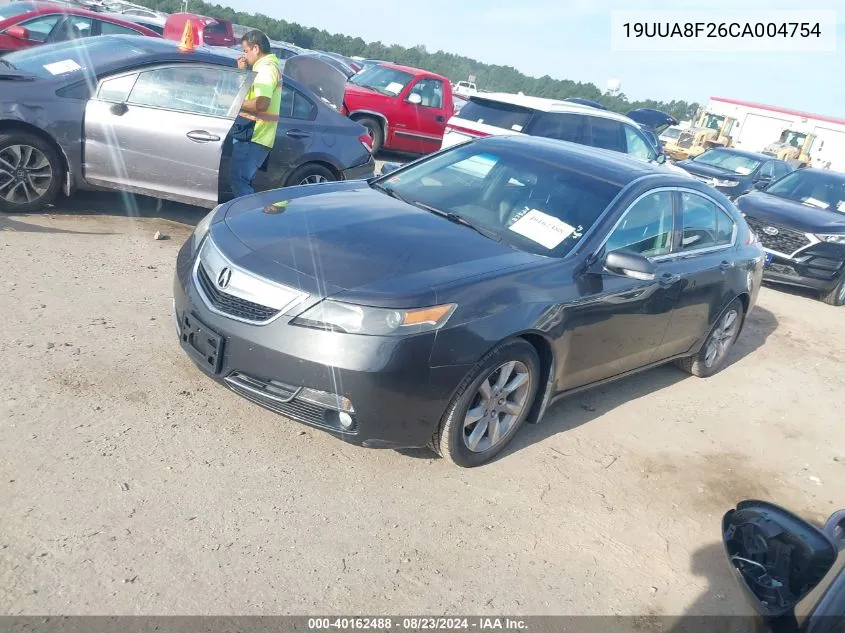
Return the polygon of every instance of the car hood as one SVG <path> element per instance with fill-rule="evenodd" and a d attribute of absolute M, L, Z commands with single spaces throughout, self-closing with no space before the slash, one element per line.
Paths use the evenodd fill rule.
<path fill-rule="evenodd" d="M 309 185 L 268 192 L 234 201 L 226 213 L 225 222 L 232 234 L 252 253 L 264 261 L 276 264 L 258 272 L 283 283 L 294 284 L 312 294 L 330 296 L 352 290 L 378 300 L 378 305 L 393 305 L 393 301 L 432 299 L 437 286 L 477 275 L 537 261 L 538 257 L 487 238 L 472 229 L 390 197 L 361 183 L 333 183 L 325 185 Z M 274 204 L 281 212 L 266 212 Z"/>
<path fill-rule="evenodd" d="M 677 167 L 680 167 L 689 173 L 697 176 L 723 178 L 728 176 L 734 179 L 741 179 L 743 176 L 732 171 L 725 169 L 704 164 L 689 160 L 677 162 Z"/>
<path fill-rule="evenodd" d="M 764 222 L 769 222 L 809 233 L 845 233 L 845 213 L 821 209 L 781 198 L 764 192 L 754 192 L 737 198 L 737 207 L 744 213 L 751 217 Z"/>

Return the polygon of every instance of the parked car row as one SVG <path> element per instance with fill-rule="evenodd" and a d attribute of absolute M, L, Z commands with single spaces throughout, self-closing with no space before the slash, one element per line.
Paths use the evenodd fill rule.
<path fill-rule="evenodd" d="M 231 150 L 230 131 L 255 75 L 237 70 L 235 51 L 202 47 L 187 51 L 180 49 L 177 42 L 161 38 L 112 35 L 21 50 L 0 59 L 0 210 L 20 213 L 45 207 L 63 190 L 102 188 L 133 192 L 212 208 L 228 195 L 228 156 Z M 278 135 L 266 172 L 260 172 L 255 184 L 261 188 L 367 177 L 373 174 L 374 163 L 366 129 L 325 104 L 313 91 L 321 86 L 309 86 L 285 75 Z M 36 107 L 20 109 L 20 102 Z"/>

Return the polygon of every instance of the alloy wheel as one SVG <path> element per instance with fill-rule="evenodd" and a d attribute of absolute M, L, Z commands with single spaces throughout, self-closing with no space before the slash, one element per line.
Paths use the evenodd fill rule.
<path fill-rule="evenodd" d="M 52 182 L 53 174 L 49 161 L 42 151 L 33 146 L 20 144 L 7 146 L 0 151 L 0 196 L 7 202 L 14 205 L 21 204 L 26 204 L 37 200 L 46 194 Z"/>
<path fill-rule="evenodd" d="M 527 406 L 531 385 L 531 378 L 528 367 L 520 361 L 510 361 L 501 365 L 484 378 L 464 418 L 463 433 L 464 444 L 472 452 L 484 452 L 496 446 L 506 437 L 517 422 Z"/>
<path fill-rule="evenodd" d="M 301 185 L 314 184 L 318 184 L 328 182 L 327 178 L 321 175 L 317 174 L 313 174 L 306 177 L 302 179 L 299 183 Z"/>
<path fill-rule="evenodd" d="M 740 322 L 738 309 L 730 309 L 725 313 L 712 333 L 706 344 L 704 361 L 706 366 L 710 368 L 721 362 L 726 355 L 736 335 Z"/>

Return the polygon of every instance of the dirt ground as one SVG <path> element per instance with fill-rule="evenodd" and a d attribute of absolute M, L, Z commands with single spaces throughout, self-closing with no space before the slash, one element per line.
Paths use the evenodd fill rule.
<path fill-rule="evenodd" d="M 181 353 L 171 313 L 171 288 L 176 251 L 204 211 L 141 200 L 127 212 L 119 195 L 88 193 L 50 214 L 0 217 L 0 544 L 0 612 L 7 614 L 321 614 L 730 614 L 746 612 L 721 555 L 719 526 L 722 513 L 748 496 L 780 502 L 816 522 L 845 504 L 845 428 L 840 407 L 845 371 L 845 308 L 831 308 L 798 292 L 765 288 L 726 370 L 709 380 L 695 379 L 667 366 L 572 398 L 554 407 L 541 425 L 524 428 L 501 458 L 479 469 L 455 470 L 426 451 L 379 451 L 360 449 L 259 408 L 209 380 Z M 152 240 L 158 230 L 169 239 Z"/>

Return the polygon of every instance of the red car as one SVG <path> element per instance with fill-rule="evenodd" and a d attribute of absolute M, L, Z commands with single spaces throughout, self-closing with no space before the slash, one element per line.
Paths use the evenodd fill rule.
<path fill-rule="evenodd" d="M 373 141 L 373 152 L 384 149 L 420 154 L 439 151 L 447 121 L 454 113 L 453 97 L 450 83 L 447 78 L 424 70 L 393 64 L 385 63 L 366 68 L 351 78 L 345 88 L 343 113 L 367 128 Z"/>
<path fill-rule="evenodd" d="M 233 33 L 233 24 L 227 20 L 214 18 L 188 13 L 175 13 L 168 16 L 163 32 L 163 38 L 180 41 L 184 32 L 185 24 L 189 21 L 193 23 L 196 32 L 198 44 L 210 46 L 230 47 L 237 43 Z"/>
<path fill-rule="evenodd" d="M 43 2 L 18 1 L 0 6 L 0 53 L 16 50 L 33 46 L 107 34 L 112 35 L 137 35 L 160 37 L 156 32 L 140 25 L 108 15 L 87 10 Z"/>

